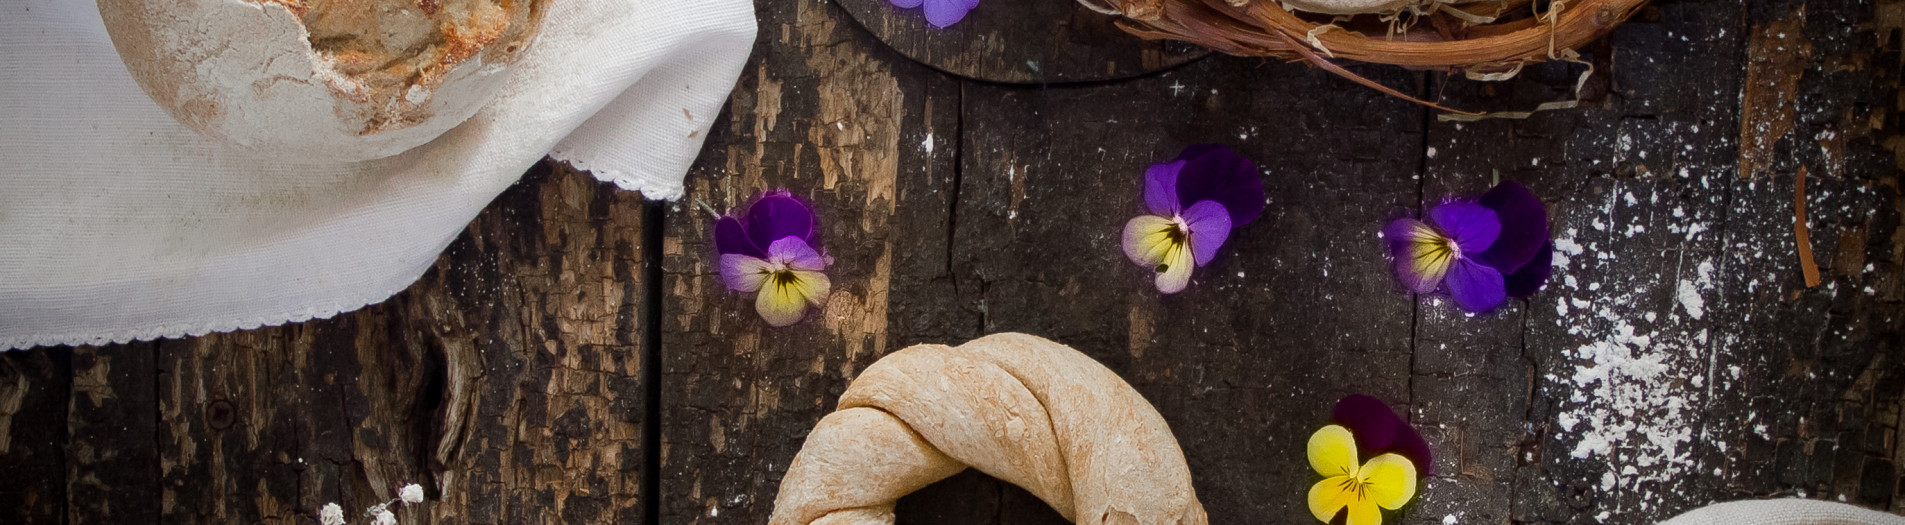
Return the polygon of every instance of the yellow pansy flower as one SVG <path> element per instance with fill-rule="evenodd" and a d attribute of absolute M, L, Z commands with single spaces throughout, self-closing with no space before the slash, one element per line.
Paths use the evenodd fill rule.
<path fill-rule="evenodd" d="M 1379 525 L 1382 520 L 1381 509 L 1399 509 L 1415 495 L 1417 470 L 1409 459 L 1394 453 L 1385 453 L 1359 465 L 1355 437 L 1344 426 L 1328 425 L 1313 434 L 1308 443 L 1308 458 L 1314 470 L 1325 477 L 1310 489 L 1307 500 L 1310 511 L 1319 520 L 1327 523 L 1347 507 L 1347 525 Z"/>

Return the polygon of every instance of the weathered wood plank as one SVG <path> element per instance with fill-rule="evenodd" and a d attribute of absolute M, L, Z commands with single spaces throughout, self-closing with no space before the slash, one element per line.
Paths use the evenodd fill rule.
<path fill-rule="evenodd" d="M 688 178 L 688 196 L 669 208 L 665 221 L 662 340 L 662 523 L 720 522 L 761 523 L 768 518 L 780 478 L 809 430 L 833 405 L 849 379 L 882 354 L 916 343 L 962 340 L 974 336 L 978 315 L 955 308 L 946 252 L 959 146 L 958 86 L 955 79 L 899 57 L 857 28 L 837 6 L 820 2 L 757 2 L 764 30 L 732 100 Z M 769 188 L 785 188 L 816 206 L 833 289 L 824 309 L 788 328 L 772 329 L 754 311 L 752 298 L 728 292 L 716 276 L 709 237 L 713 219 L 702 204 L 724 211 L 741 206 Z"/>
<path fill-rule="evenodd" d="M 642 202 L 639 195 L 620 191 L 575 171 L 544 164 L 499 198 L 417 284 L 386 303 L 331 319 L 160 343 L 158 384 L 160 508 L 168 522 L 287 522 L 313 519 L 323 503 L 338 502 L 351 515 L 391 498 L 403 483 L 422 483 L 431 503 L 398 512 L 404 523 L 638 523 L 643 515 L 641 429 L 645 423 L 640 338 Z"/>
<path fill-rule="evenodd" d="M 430 509 L 437 520 L 476 523 L 508 522 L 621 523 L 639 522 L 644 514 L 642 432 L 648 422 L 641 345 L 645 328 L 638 309 L 645 294 L 645 204 L 639 194 L 624 191 L 558 164 L 544 163 L 554 171 L 545 177 L 536 169 L 473 223 L 472 233 L 451 246 L 436 271 L 417 287 L 431 292 L 412 295 L 405 305 L 417 328 L 439 327 L 447 366 L 443 436 L 432 442 L 431 463 L 445 489 L 445 506 Z"/>
<path fill-rule="evenodd" d="M 1905 312 L 1896 283 L 1905 277 L 1905 237 L 1900 236 L 1902 205 L 1896 151 L 1899 125 L 1899 55 L 1897 3 L 1882 8 L 1859 1 L 1812 0 L 1752 3 L 1745 16 L 1754 46 L 1808 55 L 1805 68 L 1780 74 L 1797 74 L 1792 106 L 1779 110 L 1791 116 L 1790 130 L 1770 138 L 1774 147 L 1758 161 L 1764 175 L 1730 182 L 1732 199 L 1725 231 L 1729 257 L 1721 264 L 1720 302 L 1732 351 L 1718 353 L 1712 365 L 1720 387 L 1732 389 L 1715 407 L 1727 419 L 1717 424 L 1716 437 L 1740 444 L 1726 453 L 1727 491 L 1745 494 L 1801 494 L 1905 511 L 1896 495 L 1901 451 L 1897 446 L 1898 397 L 1905 394 Z M 1824 279 L 1820 286 L 1806 288 L 1794 243 L 1794 184 L 1799 170 L 1806 170 L 1807 211 L 1813 254 Z M 1880 9 L 1891 10 L 1890 21 L 1880 20 Z"/>
<path fill-rule="evenodd" d="M 8 474 L 0 477 L 0 521 L 11 523 L 58 523 L 63 520 L 67 502 L 66 461 L 68 398 L 71 394 L 71 347 L 59 347 L 24 351 L 0 352 L 0 464 Z"/>
<path fill-rule="evenodd" d="M 158 346 L 150 342 L 102 347 L 81 347 L 73 349 L 72 381 L 68 415 L 66 457 L 67 522 L 73 524 L 155 523 L 159 521 L 158 451 L 156 441 L 155 356 Z"/>
<path fill-rule="evenodd" d="M 1525 120 L 1433 124 L 1423 206 L 1431 206 L 1447 195 L 1478 195 L 1500 178 L 1522 182 L 1547 201 L 1558 254 L 1554 277 L 1543 291 L 1494 315 L 1470 319 L 1444 300 L 1424 299 L 1418 325 L 1417 398 L 1430 389 L 1444 394 L 1418 407 L 1423 424 L 1436 428 L 1443 456 L 1414 523 L 1434 523 L 1450 515 L 1464 522 L 1535 521 L 1650 523 L 1712 498 L 1701 444 L 1707 356 L 1717 348 L 1715 316 L 1689 316 L 1678 303 L 1680 279 L 1698 279 L 1700 263 L 1722 256 L 1720 229 L 1726 217 L 1727 183 L 1734 176 L 1741 52 L 1738 6 L 1666 2 L 1641 15 L 1589 50 L 1600 88 L 1581 109 L 1543 113 Z M 1445 99 L 1466 107 L 1527 107 L 1531 101 L 1566 97 L 1582 66 L 1554 64 L 1525 71 L 1515 82 L 1494 85 L 1449 79 Z"/>
<path fill-rule="evenodd" d="M 396 351 L 386 339 L 388 316 L 381 308 L 317 322 L 160 343 L 159 364 L 166 372 L 159 382 L 160 454 L 163 490 L 161 510 L 166 521 L 225 522 L 247 521 L 288 522 L 300 515 L 315 517 L 318 506 L 334 500 L 352 510 L 367 507 L 370 496 L 345 497 L 355 491 L 353 442 L 360 437 L 356 420 L 366 416 L 365 399 L 349 400 L 361 375 L 383 375 L 382 366 L 418 372 L 417 354 Z M 379 478 L 395 472 L 404 480 L 424 479 L 416 468 L 376 456 L 362 458 Z M 396 432 L 415 433 L 423 427 L 393 428 L 381 425 L 365 429 L 361 435 L 390 450 L 402 443 L 391 440 Z M 359 363 L 358 344 L 375 360 Z M 358 341 L 359 332 L 378 339 Z M 380 487 L 388 495 L 396 487 Z"/>
<path fill-rule="evenodd" d="M 966 95 L 963 166 L 953 256 L 961 302 L 984 315 L 984 332 L 1021 331 L 1053 338 L 1095 357 L 1135 385 L 1169 421 L 1187 456 L 1200 497 L 1213 519 L 1226 522 L 1282 522 L 1308 514 L 1303 500 L 1313 479 L 1304 454 L 1306 440 L 1345 393 L 1367 393 L 1407 406 L 1411 299 L 1393 291 L 1377 229 L 1416 202 L 1423 110 L 1306 66 L 1214 57 L 1160 75 L 1104 85 L 1039 89 L 971 84 Z M 1141 188 L 1145 167 L 1175 157 L 1184 146 L 1205 142 L 1227 144 L 1259 164 L 1270 201 L 1261 219 L 1232 232 L 1217 260 L 1196 270 L 1190 289 L 1167 297 L 1155 291 L 1151 271 L 1128 262 L 1119 245 L 1124 222 L 1144 212 Z M 1396 69 L 1370 68 L 1362 72 L 1395 86 L 1413 86 L 1419 77 Z"/>
<path fill-rule="evenodd" d="M 421 481 L 433 502 L 399 514 L 405 523 L 640 522 L 651 509 L 665 522 L 763 522 L 787 462 L 848 381 L 879 355 L 917 342 L 958 342 L 992 331 L 1030 331 L 1076 346 L 1120 372 L 1161 409 L 1182 441 L 1203 500 L 1216 521 L 1277 522 L 1302 515 L 1309 474 L 1301 446 L 1339 395 L 1361 391 L 1393 400 L 1422 426 L 1441 458 L 1407 522 L 1644 523 L 1711 500 L 1793 494 L 1905 511 L 1900 420 L 1905 411 L 1905 195 L 1901 195 L 1900 1 L 1664 1 L 1587 51 L 1598 70 L 1584 108 L 1515 121 L 1424 123 L 1422 110 L 1304 67 L 1218 57 L 1128 82 L 1050 89 L 968 83 L 935 71 L 970 67 L 1040 83 L 1148 70 L 1160 54 L 1117 47 L 1079 16 L 1055 15 L 1067 32 L 1028 12 L 1071 3 L 988 4 L 952 31 L 935 31 L 879 0 L 760 2 L 764 39 L 689 180 L 690 198 L 668 206 L 660 262 L 644 256 L 644 203 L 565 168 L 541 167 L 484 212 L 417 285 L 384 304 L 329 320 L 161 343 L 0 354 L 1 522 L 310 522 L 320 504 L 337 501 L 352 513 Z M 1374 232 L 1388 219 L 1492 184 L 1496 170 L 1548 198 L 1565 259 L 1549 289 L 1496 315 L 1466 317 L 1439 300 L 1395 293 Z M 1142 168 L 1196 142 L 1228 143 L 1263 166 L 1271 204 L 1182 295 L 1160 296 L 1118 250 L 1118 228 L 1137 212 Z M 705 204 L 727 210 L 772 187 L 787 187 L 819 206 L 835 289 L 827 308 L 791 329 L 771 329 L 714 278 Z M 968 471 L 901 501 L 901 522 L 1057 523 L 1058 517 L 1025 491 Z M 1435 82 L 1385 67 L 1360 71 L 1467 108 L 1519 109 L 1566 96 L 1579 66 L 1541 66 L 1508 83 Z M 1792 242 L 1794 175 L 1803 167 L 1820 287 L 1805 288 Z M 640 347 L 646 335 L 662 338 L 662 415 L 648 419 Z M 663 287 L 661 334 L 644 332 L 640 303 L 649 284 Z M 661 500 L 644 501 L 643 452 L 660 453 Z M 661 450 L 642 449 L 644 426 L 661 425 Z M 657 261 L 667 275 L 650 284 L 640 268 Z"/>
<path fill-rule="evenodd" d="M 904 56 L 952 74 L 983 81 L 1032 84 L 1045 84 L 1112 80 L 1132 77 L 1174 67 L 1210 54 L 1209 50 L 1176 41 L 1146 41 L 1116 28 L 1114 17 L 1096 13 L 1070 0 L 997 1 L 985 2 L 960 22 L 948 28 L 936 28 L 927 22 L 920 9 L 898 9 L 888 0 L 834 0 L 877 38 Z"/>
<path fill-rule="evenodd" d="M 1849 229 L 1896 229 L 1896 191 L 1878 180 L 1897 177 L 1870 139 L 1814 148 L 1809 138 L 1871 118 L 1857 110 L 1888 94 L 1817 87 L 1797 91 L 1818 116 L 1815 126 L 1766 140 L 1780 149 L 1742 148 L 1741 130 L 1785 130 L 1742 121 L 1762 114 L 1741 109 L 1741 92 L 1769 79 L 1753 76 L 1741 4 L 1664 1 L 1590 51 L 1601 72 L 1585 109 L 1540 114 L 1527 120 L 1432 124 L 1424 207 L 1449 194 L 1479 194 L 1495 177 L 1522 181 L 1548 200 L 1561 256 L 1549 288 L 1493 317 L 1467 318 L 1437 299 L 1424 300 L 1417 327 L 1416 410 L 1444 456 L 1412 523 L 1484 521 L 1648 523 L 1715 500 L 1784 494 L 1887 505 L 1895 478 L 1891 443 L 1865 452 L 1846 441 L 1852 435 L 1892 438 L 1897 408 L 1897 306 L 1844 290 L 1885 274 L 1877 267 L 1803 293 L 1792 243 L 1794 151 L 1825 151 L 1864 159 L 1857 176 L 1814 183 L 1815 234 L 1819 253 L 1837 252 L 1841 237 L 1890 255 L 1890 244 L 1870 242 Z M 1458 106 L 1504 108 L 1564 95 L 1579 67 L 1533 68 L 1511 83 L 1448 82 L 1444 99 Z M 1740 181 L 1741 166 L 1750 162 L 1769 175 Z M 1833 29 L 1860 15 L 1842 12 L 1825 18 Z M 1848 56 L 1811 65 L 1821 71 L 1856 60 Z M 1870 81 L 1873 70 L 1839 72 Z M 1882 487 L 1864 490 L 1865 478 Z"/>

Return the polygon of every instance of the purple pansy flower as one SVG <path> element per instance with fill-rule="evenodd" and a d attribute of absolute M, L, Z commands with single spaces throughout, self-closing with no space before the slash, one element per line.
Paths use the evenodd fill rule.
<path fill-rule="evenodd" d="M 1188 285 L 1192 268 L 1210 263 L 1232 229 L 1252 221 L 1260 215 L 1265 205 L 1263 186 L 1253 162 L 1220 145 L 1196 145 L 1187 148 L 1173 161 L 1153 165 L 1146 171 L 1144 197 L 1150 215 L 1141 215 L 1129 221 L 1123 231 L 1123 249 L 1132 261 L 1157 272 L 1155 284 L 1162 293 L 1177 293 Z"/>
<path fill-rule="evenodd" d="M 979 0 L 888 0 L 894 5 L 901 8 L 914 8 L 924 5 L 924 11 L 928 22 L 937 27 L 942 28 L 949 26 L 963 19 L 969 11 L 977 7 Z"/>
<path fill-rule="evenodd" d="M 1522 185 L 1510 181 L 1499 184 L 1474 202 L 1452 201 L 1430 209 L 1426 221 L 1405 218 L 1394 221 L 1382 232 L 1392 254 L 1397 277 L 1404 287 L 1415 293 L 1447 292 L 1462 309 L 1472 312 L 1490 311 L 1510 297 L 1525 297 L 1537 291 L 1550 275 L 1552 250 L 1544 205 Z"/>
<path fill-rule="evenodd" d="M 1347 428 L 1355 438 L 1360 456 L 1365 459 L 1391 452 L 1401 455 L 1416 465 L 1416 469 L 1424 478 L 1433 474 L 1433 456 L 1426 443 L 1413 426 L 1402 419 L 1386 404 L 1374 397 L 1358 394 L 1354 394 L 1339 400 L 1332 411 L 1330 420 Z"/>
<path fill-rule="evenodd" d="M 744 217 L 722 216 L 715 223 L 714 242 L 719 258 L 719 271 L 726 286 L 733 291 L 756 294 L 756 310 L 771 326 L 782 327 L 792 325 L 801 319 L 809 306 L 819 307 L 830 291 L 830 281 L 822 271 L 831 261 L 820 253 L 815 216 L 809 207 L 784 190 L 768 193 L 753 203 Z"/>

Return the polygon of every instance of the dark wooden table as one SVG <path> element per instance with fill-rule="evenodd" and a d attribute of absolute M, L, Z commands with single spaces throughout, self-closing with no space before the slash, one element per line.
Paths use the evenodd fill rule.
<path fill-rule="evenodd" d="M 1423 429 L 1440 458 L 1407 523 L 1647 523 L 1714 500 L 1795 495 L 1905 511 L 1905 449 L 1898 445 L 1905 381 L 1904 117 L 1899 88 L 1905 0 L 1660 1 L 1584 53 L 1595 66 L 1580 109 L 1462 124 L 1305 66 L 1136 44 L 1075 17 L 1059 35 L 1092 43 L 1031 71 L 1020 57 L 1053 54 L 987 31 L 1020 7 L 990 0 L 940 42 L 908 25 L 917 12 L 870 12 L 871 1 L 761 0 L 757 49 L 677 202 L 647 202 L 561 165 L 543 164 L 495 201 L 417 284 L 386 303 L 329 319 L 229 334 L 101 347 L 40 349 L 0 354 L 0 523 L 310 523 L 326 501 L 355 511 L 390 497 L 401 482 L 422 482 L 432 503 L 400 513 L 403 523 L 761 523 L 801 439 L 854 375 L 883 354 L 920 342 L 959 342 L 998 330 L 1036 333 L 1077 347 L 1120 373 L 1160 409 L 1183 444 L 1200 496 L 1216 523 L 1304 523 L 1309 476 L 1302 445 L 1340 395 L 1366 392 L 1392 401 Z M 1520 180 L 1548 202 L 1564 259 L 1547 289 L 1494 315 L 1466 317 L 1444 300 L 1395 292 L 1375 233 L 1384 222 L 1499 179 Z M 1161 297 L 1118 247 L 1121 224 L 1139 212 L 1142 169 L 1198 142 L 1225 142 L 1262 165 L 1270 205 L 1183 294 Z M 777 186 L 818 203 L 835 290 L 824 311 L 789 329 L 771 329 L 713 277 L 708 206 L 724 210 Z M 1566 98 L 1581 65 L 1532 66 L 1512 82 L 1484 83 L 1387 67 L 1352 68 L 1388 85 L 1458 107 L 1509 110 Z M 902 501 L 903 523 L 1049 523 L 1059 519 L 1028 493 L 968 471 Z M 1823 282 L 1807 287 L 1794 231 L 1795 180 L 1801 172 L 1814 262 Z M 975 82 L 943 71 L 1016 82 L 1094 79 L 1082 85 Z M 990 48 L 961 48 L 973 34 L 995 35 Z"/>

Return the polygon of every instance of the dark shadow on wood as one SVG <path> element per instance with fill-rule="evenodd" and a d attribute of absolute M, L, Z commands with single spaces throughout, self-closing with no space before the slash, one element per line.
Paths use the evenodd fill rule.
<path fill-rule="evenodd" d="M 660 472 L 661 462 L 661 408 L 664 397 L 661 386 L 662 319 L 663 247 L 666 202 L 649 201 L 643 204 L 642 260 L 643 284 L 641 361 L 645 395 L 642 444 L 642 488 L 643 520 L 646 525 L 660 524 L 661 494 Z"/>
<path fill-rule="evenodd" d="M 22 351 L 0 352 L 0 465 L 4 465 L 6 475 L 0 475 L 0 523 L 60 523 L 68 514 L 67 463 L 69 403 L 72 376 L 71 365 L 73 351 L 71 347 L 55 347 Z"/>
<path fill-rule="evenodd" d="M 896 507 L 897 525 L 970 525 L 974 524 L 1013 525 L 1061 525 L 1070 523 L 1054 509 L 1024 489 L 992 477 L 974 469 L 969 469 L 935 483 L 901 499 Z"/>

